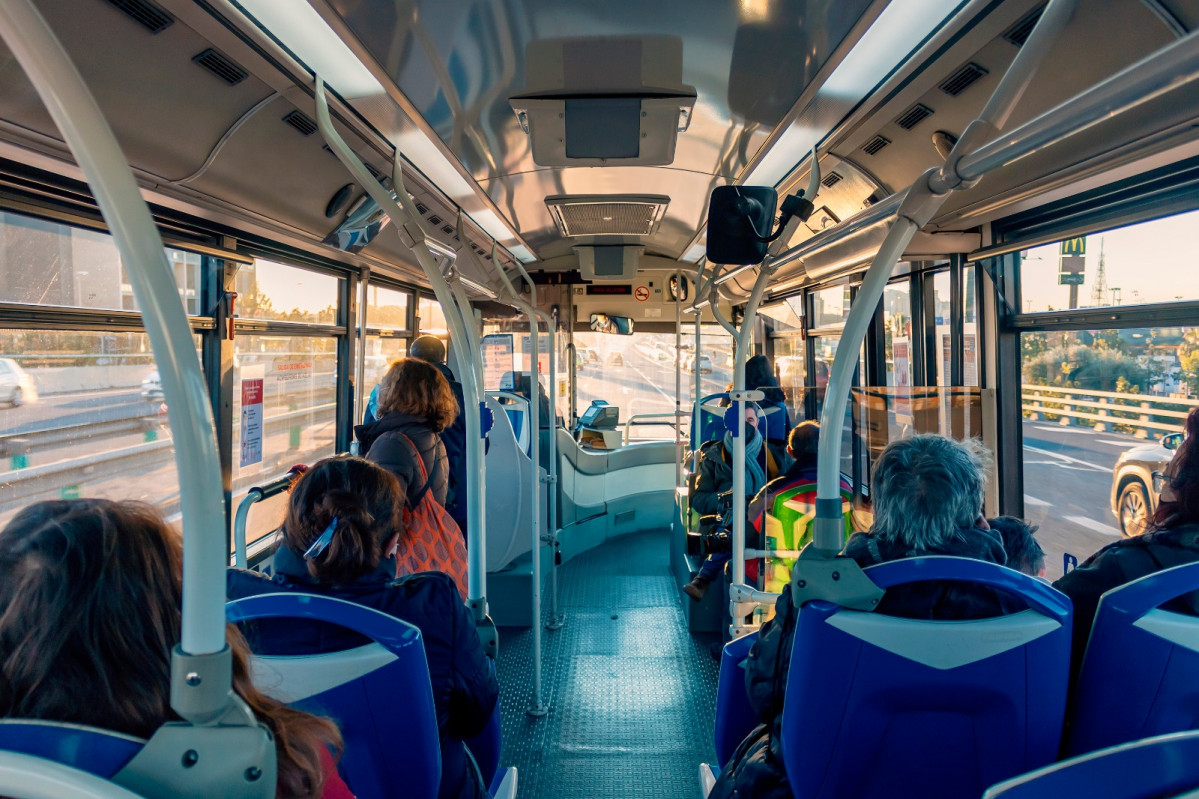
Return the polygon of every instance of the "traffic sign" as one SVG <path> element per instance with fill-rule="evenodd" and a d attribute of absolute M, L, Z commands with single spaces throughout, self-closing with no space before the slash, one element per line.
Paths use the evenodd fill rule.
<path fill-rule="evenodd" d="M 637 286 L 634 293 L 635 298 L 640 302 L 648 301 L 650 294 L 649 290 L 647 286 Z"/>

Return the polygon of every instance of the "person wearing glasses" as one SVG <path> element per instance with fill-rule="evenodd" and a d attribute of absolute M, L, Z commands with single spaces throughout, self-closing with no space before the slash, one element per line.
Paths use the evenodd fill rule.
<path fill-rule="evenodd" d="M 1106 591 L 1163 569 L 1199 561 L 1199 407 L 1191 410 L 1185 421 L 1185 438 L 1161 476 L 1160 497 L 1145 534 L 1117 541 L 1104 547 L 1053 585 L 1070 597 L 1074 606 L 1072 665 L 1075 675 L 1081 662 L 1100 598 Z M 1166 609 L 1199 616 L 1199 591 L 1168 603 Z"/>

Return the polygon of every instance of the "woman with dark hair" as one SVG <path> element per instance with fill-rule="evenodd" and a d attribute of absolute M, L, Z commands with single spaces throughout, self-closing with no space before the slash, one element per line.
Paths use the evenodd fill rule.
<path fill-rule="evenodd" d="M 441 798 L 482 798 L 487 795 L 462 741 L 480 733 L 490 719 L 499 693 L 493 665 L 485 654 L 472 615 L 461 600 L 453 579 L 442 572 L 420 572 L 396 580 L 396 550 L 405 546 L 401 514 L 405 502 L 397 479 L 388 471 L 361 458 L 342 456 L 320 461 L 301 475 L 293 485 L 273 564 L 273 579 L 252 571 L 229 569 L 226 588 L 230 599 L 279 592 L 315 593 L 361 604 L 415 625 L 422 632 L 438 720 L 442 753 Z M 257 622 L 245 627 L 255 653 L 281 655 L 339 651 L 366 643 L 358 634 L 331 625 Z"/>
<path fill-rule="evenodd" d="M 1165 481 L 1157 507 L 1150 520 L 1149 529 L 1144 535 L 1115 542 L 1099 550 L 1078 567 L 1057 581 L 1054 586 L 1070 597 L 1074 606 L 1072 666 L 1076 673 L 1084 653 L 1100 598 L 1108 590 L 1163 569 L 1199 561 L 1199 407 L 1188 413 L 1185 423 L 1185 438 L 1164 472 Z M 1199 591 L 1168 604 L 1166 608 L 1199 616 Z"/>
<path fill-rule="evenodd" d="M 377 419 L 372 423 L 355 427 L 355 434 L 359 441 L 359 455 L 385 468 L 396 476 L 411 508 L 415 508 L 427 490 L 443 508 L 447 498 L 450 468 L 446 451 L 440 435 L 458 416 L 458 404 L 448 381 L 432 364 L 417 358 L 401 358 L 392 363 L 378 385 Z"/>
<path fill-rule="evenodd" d="M 133 502 L 85 499 L 41 502 L 23 509 L 0 534 L 0 713 L 5 717 L 83 724 L 148 739 L 165 722 L 180 720 L 170 706 L 171 652 L 181 637 L 182 555 L 180 538 L 151 506 Z M 227 640 L 233 655 L 233 687 L 273 735 L 277 748 L 277 797 L 349 797 L 350 793 L 335 771 L 333 753 L 341 751 L 341 737 L 334 723 L 290 708 L 259 693 L 250 681 L 247 644 L 234 626 L 227 627 Z"/>
<path fill-rule="evenodd" d="M 770 361 L 765 355 L 755 355 L 746 360 L 745 385 L 747 390 L 761 390 L 765 397 L 758 402 L 766 422 L 765 440 L 780 463 L 786 463 L 785 452 L 786 439 L 791 429 L 789 414 L 785 394 L 781 388 Z M 721 405 L 728 405 L 728 400 L 722 400 Z M 727 390 L 732 391 L 731 383 Z"/>

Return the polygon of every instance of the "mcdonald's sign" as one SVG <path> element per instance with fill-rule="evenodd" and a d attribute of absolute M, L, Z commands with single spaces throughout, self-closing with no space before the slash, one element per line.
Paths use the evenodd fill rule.
<path fill-rule="evenodd" d="M 1082 285 L 1085 281 L 1085 263 L 1086 241 L 1085 236 L 1062 240 L 1060 247 L 1059 274 L 1059 285 Z"/>
<path fill-rule="evenodd" d="M 1077 237 L 1061 241 L 1060 254 L 1064 256 L 1070 255 L 1079 256 L 1085 256 L 1086 252 L 1086 237 Z"/>

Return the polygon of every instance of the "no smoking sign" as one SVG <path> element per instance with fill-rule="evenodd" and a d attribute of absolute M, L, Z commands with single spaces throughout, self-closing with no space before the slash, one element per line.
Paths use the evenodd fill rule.
<path fill-rule="evenodd" d="M 642 302 L 646 302 L 650 297 L 650 292 L 647 286 L 637 286 L 634 291 L 634 295 L 637 301 Z"/>

